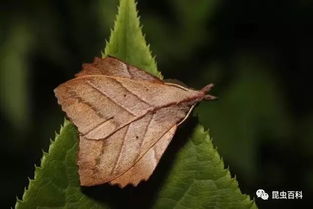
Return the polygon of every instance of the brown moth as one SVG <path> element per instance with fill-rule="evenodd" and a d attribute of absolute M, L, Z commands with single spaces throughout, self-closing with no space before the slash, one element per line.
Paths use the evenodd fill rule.
<path fill-rule="evenodd" d="M 70 80 L 58 86 L 55 90 L 55 94 L 62 109 L 77 127 L 80 135 L 78 160 L 80 183 L 83 186 L 99 185 L 104 183 L 117 184 L 121 187 L 131 184 L 137 186 L 140 181 L 149 179 L 165 150 L 173 137 L 177 128 L 188 116 L 195 105 L 202 100 L 211 100 L 216 97 L 207 94 L 214 84 L 209 84 L 199 91 L 194 90 L 175 84 L 165 82 L 137 68 L 112 57 L 96 58 L 92 64 L 84 64 L 82 71 L 76 74 L 76 78 Z"/>

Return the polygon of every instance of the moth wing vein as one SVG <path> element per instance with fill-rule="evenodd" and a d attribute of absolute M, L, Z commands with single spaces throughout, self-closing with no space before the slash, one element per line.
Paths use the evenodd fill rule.
<path fill-rule="evenodd" d="M 135 114 L 130 111 L 121 104 L 116 101 L 109 96 L 104 92 L 102 91 L 95 85 L 89 81 L 86 81 L 87 84 L 94 89 L 104 96 L 106 97 L 118 106 L 120 107 L 124 110 L 130 114 L 134 116 L 136 116 Z"/>

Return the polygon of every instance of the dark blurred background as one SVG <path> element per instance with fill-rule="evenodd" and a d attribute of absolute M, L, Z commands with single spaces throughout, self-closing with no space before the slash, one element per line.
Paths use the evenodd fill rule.
<path fill-rule="evenodd" d="M 140 0 L 138 5 L 146 37 L 157 60 L 159 69 L 166 78 L 176 78 L 193 87 L 198 89 L 210 82 L 217 84 L 212 94 L 219 96 L 218 102 L 202 102 L 195 111 L 203 125 L 210 130 L 211 136 L 226 164 L 238 180 L 242 191 L 255 197 L 255 191 L 260 188 L 270 191 L 303 191 L 303 200 L 266 200 L 256 199 L 259 208 L 302 208 L 312 195 L 313 187 L 313 102 L 311 88 L 313 61 L 312 53 L 313 49 L 313 2 L 308 0 L 288 0 L 282 1 L 260 0 L 170 0 L 146 1 Z M 14 207 L 16 195 L 20 198 L 28 181 L 27 177 L 33 177 L 34 164 L 39 165 L 43 150 L 47 150 L 50 140 L 63 122 L 64 116 L 54 97 L 53 90 L 57 85 L 73 77 L 74 73 L 79 72 L 82 62 L 89 62 L 103 50 L 113 24 L 118 0 L 96 0 L 92 1 L 74 0 L 13 1 L 1 0 L 0 9 L 0 97 L 1 143 L 0 148 L 1 170 L 0 174 L 1 188 L 1 208 Z"/>

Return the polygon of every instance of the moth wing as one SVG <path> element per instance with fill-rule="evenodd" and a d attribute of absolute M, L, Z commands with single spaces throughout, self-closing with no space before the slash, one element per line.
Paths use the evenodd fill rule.
<path fill-rule="evenodd" d="M 156 77 L 134 66 L 130 65 L 127 64 L 116 58 L 112 57 L 98 58 L 96 57 L 93 62 L 94 63 L 89 63 L 83 64 L 82 69 L 82 71 L 75 75 L 77 77 L 89 75 L 102 75 L 127 78 L 137 80 L 144 80 L 153 82 L 164 83 L 163 81 Z"/>
<path fill-rule="evenodd" d="M 112 135 L 106 140 L 90 140 L 80 137 L 80 147 L 78 160 L 80 179 L 81 185 L 88 186 L 101 184 L 109 182 L 112 184 L 118 184 L 122 187 L 128 184 L 137 185 L 140 181 L 148 179 L 157 165 L 162 155 L 172 138 L 176 130 L 177 125 L 186 118 L 190 109 L 190 105 L 184 105 L 167 107 L 160 109 L 154 113 L 147 114 L 143 118 L 132 123 Z"/>
<path fill-rule="evenodd" d="M 182 89 L 176 86 L 153 82 L 117 77 L 112 77 L 100 75 L 92 75 L 88 76 L 84 76 L 73 79 L 62 84 L 54 90 L 59 103 L 64 111 L 71 120 L 78 128 L 81 135 L 87 138 L 96 140 L 105 139 L 117 131 L 123 128 L 131 123 L 144 117 L 147 113 L 168 105 L 179 103 L 190 98 L 197 97 L 199 92 L 191 90 Z M 174 111 L 171 115 L 177 115 Z"/>
<path fill-rule="evenodd" d="M 129 184 L 136 186 L 143 180 L 146 181 L 149 179 L 159 162 L 162 156 L 172 139 L 176 131 L 177 127 L 178 126 L 174 126 L 152 147 L 128 170 L 120 176 L 110 182 L 110 184 L 117 184 L 122 188 Z"/>

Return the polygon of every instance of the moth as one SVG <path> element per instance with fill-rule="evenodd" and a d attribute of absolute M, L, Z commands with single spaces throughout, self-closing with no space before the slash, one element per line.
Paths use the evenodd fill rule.
<path fill-rule="evenodd" d="M 188 116 L 196 104 L 202 100 L 213 100 L 214 96 L 207 94 L 214 85 L 210 84 L 198 91 L 176 84 L 166 82 L 142 70 L 127 64 L 114 57 L 95 58 L 93 63 L 83 64 L 82 70 L 72 79 L 58 86 L 54 91 L 59 103 L 69 119 L 77 126 L 79 134 L 79 147 L 77 163 L 79 168 L 80 185 L 85 186 L 92 186 L 106 183 L 117 184 L 122 188 L 129 184 L 136 186 L 143 180 L 148 180 L 173 137 L 177 128 Z"/>

